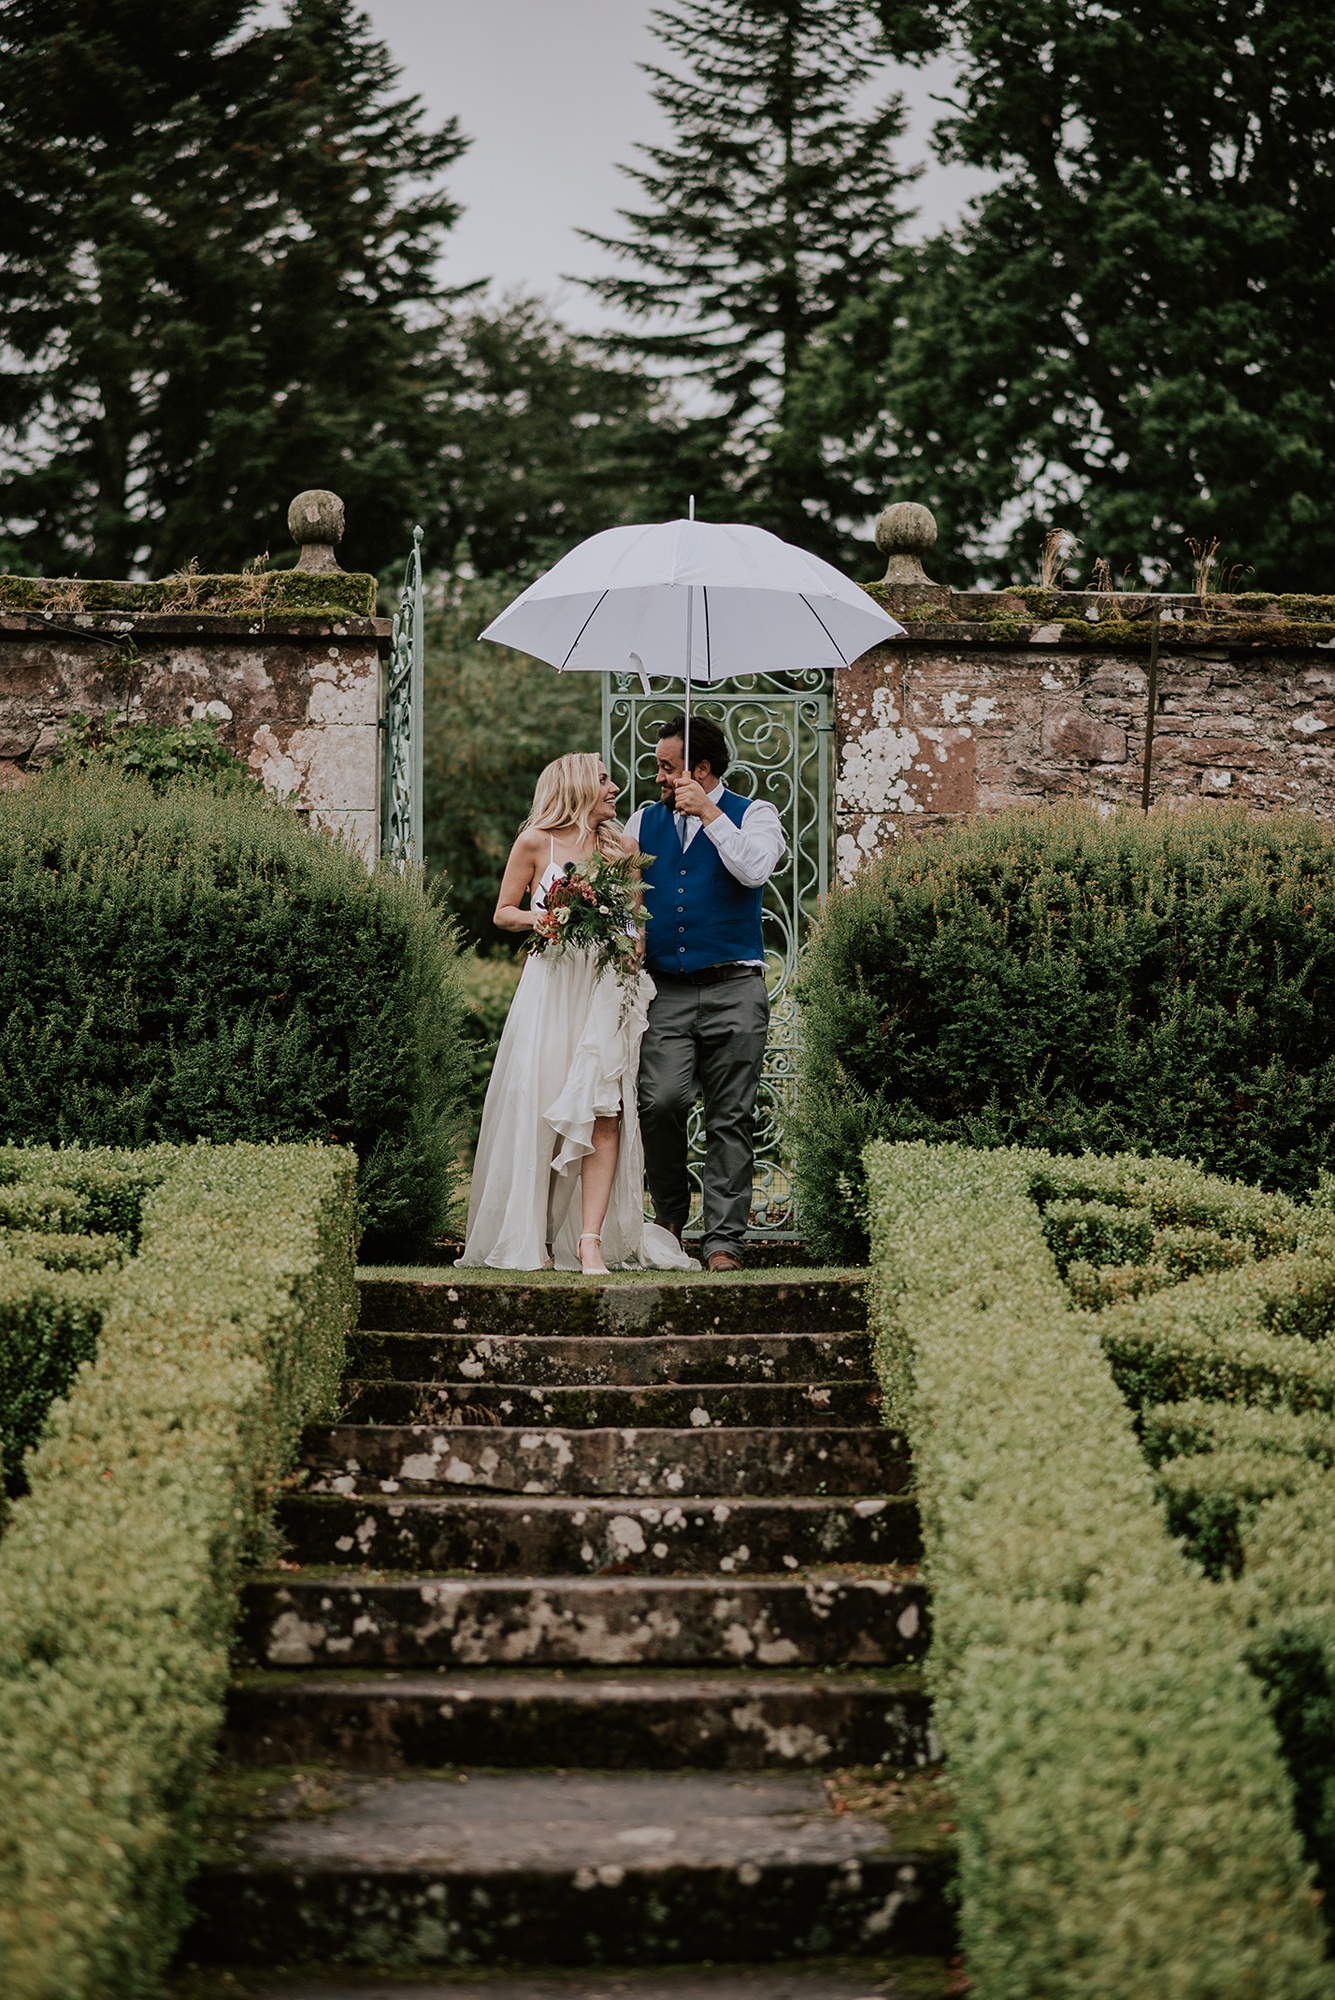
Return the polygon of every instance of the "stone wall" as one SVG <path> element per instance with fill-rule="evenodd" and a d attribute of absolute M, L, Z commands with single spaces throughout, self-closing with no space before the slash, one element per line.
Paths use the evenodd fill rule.
<path fill-rule="evenodd" d="M 337 496 L 318 491 L 297 496 L 288 520 L 302 551 L 297 568 L 260 578 L 183 577 L 149 585 L 84 583 L 76 580 L 0 579 L 0 671 L 0 789 L 14 788 L 43 766 L 73 717 L 114 711 L 128 720 L 176 725 L 207 714 L 218 719 L 220 737 L 272 789 L 288 795 L 313 823 L 345 833 L 370 860 L 379 852 L 382 661 L 390 645 L 391 621 L 338 609 L 339 600 L 373 609 L 375 581 L 339 571 L 333 552 L 344 525 Z M 226 602 L 229 592 L 243 603 L 268 596 L 269 606 L 237 615 L 214 609 L 134 609 L 140 603 Z M 326 612 L 284 616 L 282 605 L 333 599 Z"/>
<path fill-rule="evenodd" d="M 1179 804 L 1198 797 L 1236 799 L 1259 810 L 1293 806 L 1335 818 L 1335 604 L 1328 600 L 1044 591 L 958 593 L 893 574 L 904 545 L 890 538 L 892 580 L 872 591 L 909 628 L 907 638 L 874 650 L 836 677 L 836 867 L 844 882 L 891 840 L 1015 804 L 1081 797 L 1103 811 L 1141 798 L 1152 619 L 1159 619 L 1160 649 L 1151 770 L 1151 802 Z"/>
<path fill-rule="evenodd" d="M 315 823 L 346 832 L 370 859 L 378 851 L 381 655 L 389 646 L 389 621 L 354 617 L 266 622 L 209 615 L 29 613 L 0 616 L 0 787 L 11 788 L 45 761 L 72 716 L 114 709 L 131 719 L 176 724 L 206 714 L 218 718 L 221 738 L 272 788 L 290 794 Z"/>

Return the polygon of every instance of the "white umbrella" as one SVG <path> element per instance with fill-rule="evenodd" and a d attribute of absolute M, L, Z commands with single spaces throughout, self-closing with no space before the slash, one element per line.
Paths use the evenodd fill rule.
<path fill-rule="evenodd" d="M 691 683 L 711 683 L 739 675 L 849 666 L 860 654 L 905 630 L 863 591 L 832 566 L 757 527 L 691 520 L 613 528 L 587 539 L 532 584 L 487 627 L 481 637 L 539 657 L 562 671 L 630 672 L 683 678 L 688 733 Z"/>

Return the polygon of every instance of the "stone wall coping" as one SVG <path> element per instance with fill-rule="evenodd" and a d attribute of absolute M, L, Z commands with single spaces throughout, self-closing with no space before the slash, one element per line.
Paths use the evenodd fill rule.
<path fill-rule="evenodd" d="M 1013 649 L 1017 647 L 1143 651 L 1149 647 L 1156 615 L 1163 652 L 1211 650 L 1272 651 L 1335 650 L 1335 598 L 1290 594 L 1232 596 L 1185 593 L 1061 591 L 1022 587 L 990 591 L 954 591 L 942 586 L 886 586 L 880 583 L 862 586 L 906 626 L 905 635 L 885 644 L 918 647 L 961 646 Z"/>
<path fill-rule="evenodd" d="M 131 637 L 225 641 L 241 637 L 254 641 L 278 643 L 325 638 L 374 639 L 381 648 L 388 648 L 392 635 L 392 619 L 339 614 L 315 617 L 285 616 L 256 617 L 232 614 L 127 612 L 75 613 L 35 611 L 0 613 L 0 636 L 27 639 L 46 632 L 67 638 L 120 639 Z"/>

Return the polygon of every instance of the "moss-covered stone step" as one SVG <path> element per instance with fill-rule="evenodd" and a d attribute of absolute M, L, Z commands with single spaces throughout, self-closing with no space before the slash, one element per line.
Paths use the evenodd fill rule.
<path fill-rule="evenodd" d="M 617 1494 L 637 1497 L 800 1493 L 857 1495 L 902 1493 L 909 1483 L 909 1461 L 903 1438 L 885 1429 L 835 1427 L 704 1429 L 571 1429 L 535 1424 L 531 1429 L 468 1425 L 388 1426 L 341 1424 L 308 1431 L 301 1457 L 314 1492 L 456 1492 L 464 1487 L 514 1493 Z"/>
<path fill-rule="evenodd" d="M 815 1578 L 577 1578 L 534 1581 L 505 1578 L 431 1577 L 379 1579 L 362 1575 L 255 1579 L 244 1590 L 239 1637 L 247 1661 L 264 1667 L 457 1665 L 608 1666 L 893 1666 L 920 1659 L 928 1642 L 927 1593 L 918 1580 L 886 1574 L 852 1578 L 835 1573 Z"/>
<path fill-rule="evenodd" d="M 809 1333 L 859 1329 L 866 1325 L 865 1290 L 861 1275 L 805 1280 L 734 1277 L 721 1281 L 554 1282 L 540 1285 L 502 1282 L 468 1283 L 453 1277 L 425 1279 L 359 1278 L 361 1327 L 372 1330 L 465 1333 L 471 1336 L 681 1336 L 777 1332 Z"/>
<path fill-rule="evenodd" d="M 745 1672 L 694 1674 L 666 1671 L 572 1672 L 454 1671 L 409 1674 L 250 1673 L 239 1678 L 230 1690 L 222 1750 L 240 1765 L 333 1763 L 341 1769 L 437 1768 L 462 1763 L 498 1768 L 754 1770 L 779 1767 L 920 1766 L 940 1758 L 930 1725 L 930 1703 L 914 1668 L 855 1673 Z"/>
<path fill-rule="evenodd" d="M 836 1813 L 815 1774 L 586 1776 L 503 1773 L 468 1779 L 326 1776 L 288 1788 L 271 1821 L 237 1833 L 233 1858 L 217 1851 L 192 1885 L 197 1917 L 185 1956 L 215 1964 L 330 1962 L 371 1965 L 628 1964 L 761 1960 L 834 1952 L 947 1951 L 952 1933 L 946 1895 L 952 1860 L 940 1837 L 903 1842 L 891 1817 L 853 1810 Z"/>
<path fill-rule="evenodd" d="M 562 1386 L 605 1384 L 788 1382 L 872 1379 L 866 1333 L 699 1335 L 685 1337 L 560 1335 L 472 1337 L 466 1334 L 385 1333 L 361 1330 L 350 1338 L 347 1369 L 354 1379 L 463 1380 Z"/>
<path fill-rule="evenodd" d="M 347 1421 L 370 1424 L 490 1422 L 502 1426 L 531 1428 L 535 1423 L 581 1428 L 688 1428 L 875 1424 L 881 1399 L 879 1388 L 869 1382 L 838 1380 L 808 1382 L 670 1385 L 543 1386 L 509 1382 L 441 1381 L 349 1382 Z"/>
<path fill-rule="evenodd" d="M 350 1496 L 297 1494 L 279 1507 L 289 1555 L 302 1564 L 373 1565 L 378 1569 L 580 1576 L 614 1569 L 624 1574 L 775 1572 L 825 1563 L 914 1563 L 922 1553 L 917 1505 L 910 1497 L 785 1497 L 671 1502 L 560 1496 Z"/>

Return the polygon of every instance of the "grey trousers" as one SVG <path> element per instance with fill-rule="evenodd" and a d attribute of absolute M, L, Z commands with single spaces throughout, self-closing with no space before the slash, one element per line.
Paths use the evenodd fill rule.
<path fill-rule="evenodd" d="M 691 1197 L 686 1163 L 688 1115 L 698 1093 L 703 1095 L 706 1137 L 703 1189 L 704 1257 L 717 1250 L 738 1250 L 748 1226 L 752 1196 L 755 1104 L 769 1020 L 769 1001 L 764 978 L 758 975 L 701 986 L 664 981 L 650 1006 L 639 1066 L 639 1109 L 649 1190 L 657 1219 L 663 1225 L 681 1229 L 687 1219 Z"/>

